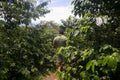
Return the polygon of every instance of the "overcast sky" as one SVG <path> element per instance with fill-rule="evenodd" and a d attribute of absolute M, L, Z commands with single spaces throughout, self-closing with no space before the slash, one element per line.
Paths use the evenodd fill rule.
<path fill-rule="evenodd" d="M 72 16 L 71 12 L 72 8 L 71 3 L 72 0 L 51 0 L 51 1 L 48 5 L 49 10 L 50 8 L 50 13 L 46 14 L 45 17 L 40 18 L 40 20 L 42 20 L 51 21 L 51 20 L 56 22 L 59 23 L 60 23 L 61 18 L 62 19 L 65 19 L 69 17 L 71 14 Z M 39 22 L 39 20 L 38 20 L 35 22 Z"/>

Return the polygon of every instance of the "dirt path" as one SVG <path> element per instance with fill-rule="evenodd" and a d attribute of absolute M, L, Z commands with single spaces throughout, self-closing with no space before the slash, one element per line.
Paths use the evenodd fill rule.
<path fill-rule="evenodd" d="M 58 78 L 56 74 L 57 73 L 51 73 L 42 80 L 58 80 Z"/>

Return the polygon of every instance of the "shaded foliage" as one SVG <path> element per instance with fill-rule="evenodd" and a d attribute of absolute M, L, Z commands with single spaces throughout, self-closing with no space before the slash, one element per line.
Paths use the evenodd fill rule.
<path fill-rule="evenodd" d="M 52 38 L 50 38 L 54 36 L 54 34 L 50 34 L 52 33 L 52 28 L 51 31 L 49 35 L 45 30 L 47 30 L 47 27 L 46 29 L 42 27 L 26 27 L 31 22 L 31 19 L 35 19 L 40 17 L 47 13 L 48 11 L 46 8 L 47 2 L 43 2 L 38 5 L 35 4 L 37 4 L 36 0 L 30 0 L 32 1 L 26 0 L 1 0 L 0 3 L 0 14 L 1 12 L 0 18 L 1 16 L 0 25 L 0 80 L 9 80 L 7 79 L 14 80 L 39 80 L 39 78 L 50 70 L 54 68 L 54 65 L 52 59 L 51 60 L 53 53 L 52 42 Z M 22 26 L 21 24 L 25 24 L 26 26 Z"/>
<path fill-rule="evenodd" d="M 53 36 L 52 34 L 49 38 L 48 36 L 47 38 L 48 34 L 42 34 L 45 32 L 42 29 L 38 28 L 33 28 L 31 27 L 27 28 L 23 27 L 19 27 L 11 30 L 9 30 L 9 34 L 5 32 L 1 31 L 0 38 L 1 42 L 0 43 L 1 47 L 0 45 L 1 50 L 0 55 L 1 58 L 0 59 L 1 64 L 0 67 L 1 72 L 0 73 L 1 76 L 0 77 L 1 80 L 6 79 L 13 79 L 17 80 L 30 79 L 34 79 L 34 76 L 36 76 L 44 74 L 49 69 L 53 69 L 54 67 L 54 65 L 51 59 L 51 58 L 53 54 L 52 45 L 50 37 Z"/>

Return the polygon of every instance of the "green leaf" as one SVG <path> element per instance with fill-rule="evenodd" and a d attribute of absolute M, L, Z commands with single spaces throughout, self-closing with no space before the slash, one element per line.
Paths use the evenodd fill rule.
<path fill-rule="evenodd" d="M 72 68 L 73 67 L 68 66 L 70 67 L 66 67 L 68 68 L 66 69 L 68 73 Z"/>
<path fill-rule="evenodd" d="M 86 70 L 89 70 L 91 67 L 91 69 L 94 74 L 95 66 L 99 65 L 98 64 L 96 60 L 92 60 L 88 62 L 86 66 Z"/>
<path fill-rule="evenodd" d="M 85 33 L 89 30 L 90 26 L 83 26 L 85 27 L 81 27 L 80 30 L 81 32 L 85 32 Z"/>
<path fill-rule="evenodd" d="M 95 50 L 91 48 L 87 48 L 89 49 L 86 49 L 83 51 L 81 56 L 84 61 L 85 59 L 85 58 L 90 56 L 94 51 Z"/>
<path fill-rule="evenodd" d="M 98 75 L 94 75 L 94 78 L 91 80 L 100 80 L 99 76 Z"/>
<path fill-rule="evenodd" d="M 15 63 L 11 63 L 10 66 L 13 67 L 15 66 Z"/>
<path fill-rule="evenodd" d="M 88 74 L 84 71 L 83 70 L 80 74 L 80 78 L 82 78 L 82 80 L 90 80 L 89 76 L 86 75 Z"/>
<path fill-rule="evenodd" d="M 92 66 L 92 71 L 94 74 L 95 67 L 94 63 Z"/>
<path fill-rule="evenodd" d="M 30 76 L 30 71 L 26 68 L 22 68 L 20 71 L 22 74 L 29 78 Z"/>
<path fill-rule="evenodd" d="M 38 69 L 34 67 L 35 68 L 31 68 L 31 71 L 34 72 L 38 71 Z"/>
<path fill-rule="evenodd" d="M 89 61 L 86 66 L 86 70 L 89 70 L 92 65 L 93 65 L 92 62 L 93 61 Z"/>

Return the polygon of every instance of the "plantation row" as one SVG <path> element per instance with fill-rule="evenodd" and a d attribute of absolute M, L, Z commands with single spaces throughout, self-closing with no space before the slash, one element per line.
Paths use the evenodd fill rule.
<path fill-rule="evenodd" d="M 0 80 L 42 80 L 42 77 L 48 74 L 49 72 L 56 71 L 58 76 L 60 80 L 119 80 L 120 78 L 120 41 L 120 11 L 119 9 L 120 5 L 120 1 L 118 0 L 73 0 L 72 2 L 73 8 L 73 12 L 75 16 L 79 16 L 79 18 L 73 17 L 70 16 L 68 19 L 61 21 L 62 23 L 64 34 L 67 37 L 66 46 L 60 47 L 56 49 L 53 44 L 54 37 L 59 35 L 60 25 L 51 21 L 48 22 L 42 21 L 37 25 L 31 25 L 31 19 L 35 20 L 39 17 L 43 16 L 49 12 L 46 6 L 47 6 L 48 2 L 42 2 L 37 6 L 37 0 L 30 1 L 24 0 L 1 0 L 0 3 L 0 60 Z M 57 62 L 56 57 L 61 53 L 64 59 L 64 63 L 62 66 L 63 69 L 61 71 L 56 65 Z"/>

